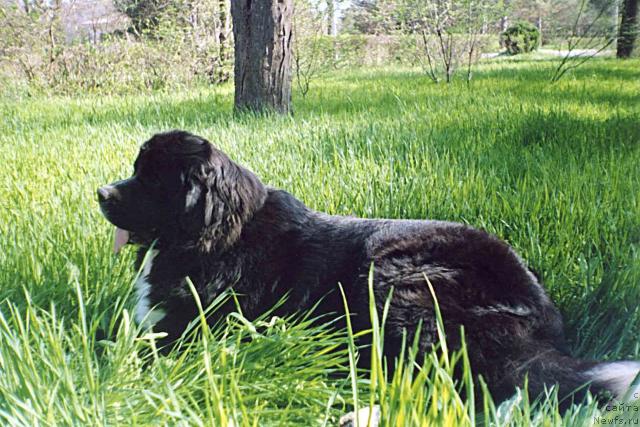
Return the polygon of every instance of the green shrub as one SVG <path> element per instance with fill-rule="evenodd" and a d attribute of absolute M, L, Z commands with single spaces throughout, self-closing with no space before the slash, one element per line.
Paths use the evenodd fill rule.
<path fill-rule="evenodd" d="M 225 31 L 220 16 L 220 3 L 197 0 L 202 7 L 197 7 L 197 23 L 191 23 L 184 16 L 185 11 L 165 8 L 162 15 L 155 17 L 153 27 L 137 33 L 110 28 L 108 33 L 90 36 L 79 31 L 71 37 L 61 22 L 64 10 L 50 2 L 35 2 L 42 5 L 28 13 L 21 7 L 3 5 L 0 0 L 0 79 L 11 81 L 11 91 L 33 93 L 42 91 L 67 94 L 92 92 L 111 93 L 124 93 L 141 90 L 145 91 L 198 84 L 215 84 L 229 80 L 232 71 L 233 47 L 230 37 L 220 37 Z"/>
<path fill-rule="evenodd" d="M 518 22 L 506 29 L 500 36 L 501 45 L 506 49 L 509 54 L 513 55 L 530 52 L 538 48 L 540 43 L 541 35 L 539 30 L 535 26 L 528 22 Z"/>

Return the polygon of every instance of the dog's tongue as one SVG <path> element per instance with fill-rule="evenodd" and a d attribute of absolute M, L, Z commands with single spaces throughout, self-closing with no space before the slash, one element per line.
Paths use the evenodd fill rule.
<path fill-rule="evenodd" d="M 129 237 L 129 232 L 126 230 L 116 227 L 115 233 L 114 246 L 114 253 L 118 253 L 123 246 L 128 243 Z"/>

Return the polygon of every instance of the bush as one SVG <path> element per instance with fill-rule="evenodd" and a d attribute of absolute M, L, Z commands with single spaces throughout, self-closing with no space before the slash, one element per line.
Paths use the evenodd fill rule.
<path fill-rule="evenodd" d="M 30 93 L 41 91 L 70 94 L 92 92 L 114 93 L 140 90 L 144 91 L 198 84 L 215 84 L 228 80 L 231 74 L 233 56 L 229 15 L 225 12 L 222 20 L 219 8 L 222 3 L 192 0 L 202 6 L 190 12 L 192 23 L 173 10 L 165 9 L 165 15 L 156 16 L 153 28 L 141 32 L 116 30 L 101 33 L 100 37 L 88 38 L 86 34 L 79 32 L 72 38 L 68 37 L 62 19 L 69 11 L 61 6 L 68 2 L 38 2 L 39 7 L 26 12 L 23 7 L 0 3 L 0 81 L 11 81 L 12 92 L 26 91 Z"/>
<path fill-rule="evenodd" d="M 509 54 L 513 55 L 530 52 L 538 48 L 540 43 L 541 35 L 539 30 L 535 26 L 528 22 L 518 22 L 505 30 L 500 37 L 501 45 L 506 49 Z"/>

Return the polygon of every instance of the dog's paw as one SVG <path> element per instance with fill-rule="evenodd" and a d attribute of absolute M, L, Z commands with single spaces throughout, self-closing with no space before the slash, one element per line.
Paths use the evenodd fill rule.
<path fill-rule="evenodd" d="M 376 427 L 379 425 L 380 415 L 380 407 L 376 404 L 375 406 L 362 408 L 356 412 L 351 412 L 341 417 L 339 421 L 339 427 Z"/>

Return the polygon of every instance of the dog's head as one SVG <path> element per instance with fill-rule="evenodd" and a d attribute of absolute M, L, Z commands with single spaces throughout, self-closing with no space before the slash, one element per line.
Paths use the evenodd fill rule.
<path fill-rule="evenodd" d="M 230 160 L 227 156 L 204 139 L 183 131 L 172 131 L 155 135 L 143 144 L 134 165 L 134 171 L 131 177 L 99 188 L 97 192 L 101 209 L 106 218 L 116 226 L 115 252 L 128 242 L 146 245 L 157 239 L 160 245 L 184 245 L 196 247 L 204 251 L 223 251 L 235 243 L 240 235 L 243 226 L 263 204 L 266 197 L 266 190 L 254 174 Z"/>

